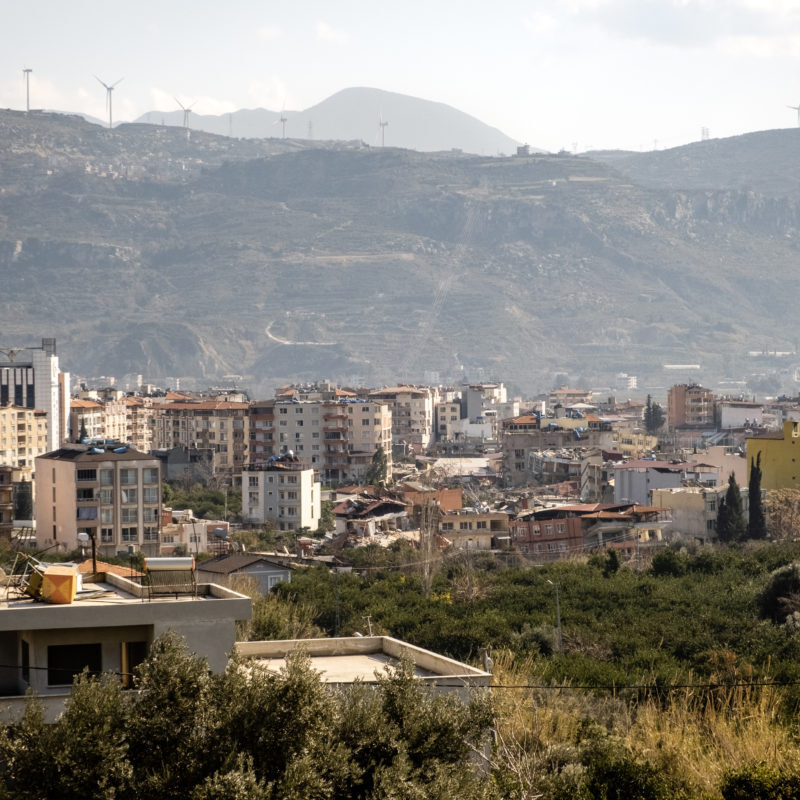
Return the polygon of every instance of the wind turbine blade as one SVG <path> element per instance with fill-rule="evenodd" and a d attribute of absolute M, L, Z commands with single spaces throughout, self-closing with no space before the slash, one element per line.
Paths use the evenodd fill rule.
<path fill-rule="evenodd" d="M 123 81 L 125 77 L 121 77 L 116 83 L 112 84 L 112 87 L 110 88 L 113 88 Z"/>
<path fill-rule="evenodd" d="M 184 110 L 185 110 L 185 106 L 176 98 L 178 97 L 174 97 L 175 100 L 178 105 Z"/>
<path fill-rule="evenodd" d="M 96 75 L 94 76 L 103 87 L 104 87 L 107 91 L 110 87 L 98 77 Z"/>

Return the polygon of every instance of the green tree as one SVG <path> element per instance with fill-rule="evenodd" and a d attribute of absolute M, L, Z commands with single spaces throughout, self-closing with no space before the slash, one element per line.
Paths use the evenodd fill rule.
<path fill-rule="evenodd" d="M 751 465 L 748 494 L 749 505 L 748 528 L 748 538 L 753 539 L 765 539 L 767 534 L 765 514 L 762 499 L 761 487 L 762 471 L 760 466 L 761 460 L 761 452 L 759 451 L 755 460 L 751 459 Z"/>
<path fill-rule="evenodd" d="M 388 462 L 386 454 L 382 447 L 378 445 L 372 457 L 371 464 L 367 471 L 365 480 L 367 484 L 376 486 L 386 482 L 388 475 Z"/>
<path fill-rule="evenodd" d="M 647 397 L 644 415 L 644 422 L 646 430 L 649 434 L 656 434 L 661 428 L 665 421 L 665 416 L 662 407 L 657 403 L 653 401 L 649 394 Z"/>
<path fill-rule="evenodd" d="M 732 542 L 745 540 L 747 532 L 747 523 L 744 516 L 741 495 L 735 476 L 732 472 L 729 477 L 728 486 L 725 496 L 720 502 L 717 520 L 717 534 L 720 541 L 725 542 Z"/>

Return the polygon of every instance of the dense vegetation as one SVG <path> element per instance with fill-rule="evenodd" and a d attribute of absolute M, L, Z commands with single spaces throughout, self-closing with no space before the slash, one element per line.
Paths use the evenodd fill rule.
<path fill-rule="evenodd" d="M 772 614 L 761 615 L 760 597 L 770 582 L 772 571 L 793 561 L 800 553 L 799 545 L 789 544 L 707 551 L 692 555 L 664 549 L 646 569 L 608 569 L 607 557 L 596 557 L 587 563 L 558 563 L 543 567 L 507 566 L 487 555 L 460 555 L 445 561 L 435 578 L 430 596 L 425 598 L 418 575 L 419 566 L 366 568 L 364 576 L 316 569 L 295 573 L 291 584 L 278 587 L 277 596 L 301 602 L 313 609 L 311 620 L 328 634 L 364 632 L 365 616 L 370 615 L 373 628 L 460 659 L 476 659 L 482 648 L 507 649 L 516 656 L 541 658 L 545 680 L 597 686 L 651 685 L 655 686 L 699 680 L 775 679 L 785 681 L 800 679 L 800 640 L 793 627 L 774 623 Z M 556 617 L 554 583 L 559 584 L 564 653 L 554 653 Z M 360 554 L 361 567 L 368 561 L 369 547 Z"/>

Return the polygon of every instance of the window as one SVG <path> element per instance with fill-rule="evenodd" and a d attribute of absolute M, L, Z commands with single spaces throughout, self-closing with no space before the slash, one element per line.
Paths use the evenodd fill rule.
<path fill-rule="evenodd" d="M 143 490 L 143 502 L 147 504 L 158 504 L 159 500 L 159 491 L 158 487 L 144 487 Z"/>
<path fill-rule="evenodd" d="M 283 415 L 287 414 L 288 412 L 287 408 L 283 407 L 279 409 L 279 413 Z"/>
<path fill-rule="evenodd" d="M 144 468 L 142 471 L 142 482 L 146 484 L 159 483 L 159 472 L 158 468 Z"/>
<path fill-rule="evenodd" d="M 135 488 L 130 488 L 126 489 L 122 489 L 120 493 L 121 499 L 122 504 L 136 504 L 138 501 L 138 490 Z"/>
<path fill-rule="evenodd" d="M 515 449 L 514 452 L 514 457 L 517 458 L 524 458 L 525 454 L 523 449 Z"/>
<path fill-rule="evenodd" d="M 105 486 L 109 486 L 113 485 L 113 470 L 109 469 L 100 469 L 100 481 L 101 485 Z"/>
<path fill-rule="evenodd" d="M 138 542 L 138 528 L 134 527 L 125 527 L 121 529 L 122 537 L 122 542 Z"/>
<path fill-rule="evenodd" d="M 90 488 L 77 488 L 77 494 L 76 498 L 78 502 L 90 501 L 94 500 L 94 490 Z"/>
<path fill-rule="evenodd" d="M 532 530 L 533 534 L 538 536 L 541 532 L 541 529 L 539 525 L 533 525 Z"/>
<path fill-rule="evenodd" d="M 553 531 L 553 525 L 549 524 L 545 526 L 545 534 L 548 535 L 552 535 Z"/>
<path fill-rule="evenodd" d="M 98 675 L 102 670 L 102 649 L 100 643 L 92 644 L 52 645 L 47 647 L 48 671 L 48 686 L 71 685 L 74 677 L 88 667 L 90 674 Z"/>
<path fill-rule="evenodd" d="M 148 542 L 158 541 L 158 528 L 155 526 L 149 526 L 145 525 L 143 529 L 143 541 Z"/>
<path fill-rule="evenodd" d="M 77 510 L 77 520 L 96 520 L 98 516 L 98 510 L 96 506 L 90 507 L 79 507 Z"/>
<path fill-rule="evenodd" d="M 158 522 L 158 507 L 143 507 L 143 522 Z"/>
<path fill-rule="evenodd" d="M 565 524 L 563 523 L 558 523 L 556 526 L 557 533 L 561 534 L 565 532 Z"/>
<path fill-rule="evenodd" d="M 248 494 L 249 504 L 258 504 L 259 500 L 259 493 L 256 491 L 250 491 Z"/>
<path fill-rule="evenodd" d="M 312 432 L 312 439 L 319 439 L 319 432 Z"/>
<path fill-rule="evenodd" d="M 138 508 L 134 507 L 132 508 L 122 508 L 121 515 L 121 521 L 124 523 L 138 522 Z"/>
<path fill-rule="evenodd" d="M 100 519 L 101 523 L 113 524 L 113 507 L 103 508 L 100 511 Z"/>
<path fill-rule="evenodd" d="M 101 543 L 113 543 L 113 528 L 101 528 Z"/>
<path fill-rule="evenodd" d="M 97 469 L 78 469 L 76 477 L 77 481 L 91 481 L 93 482 L 97 480 Z"/>
<path fill-rule="evenodd" d="M 135 485 L 137 482 L 137 469 L 120 469 L 120 482 L 124 485 Z"/>
<path fill-rule="evenodd" d="M 121 683 L 123 688 L 133 688 L 132 675 L 134 671 L 146 658 L 148 646 L 146 641 L 121 642 Z"/>
<path fill-rule="evenodd" d="M 257 475 L 254 476 L 252 475 L 248 477 L 248 486 L 251 487 L 258 487 L 259 482 L 258 477 Z"/>
<path fill-rule="evenodd" d="M 460 522 L 459 525 L 459 529 L 462 530 L 471 530 L 472 528 L 472 523 L 470 522 Z"/>
<path fill-rule="evenodd" d="M 108 505 L 112 504 L 112 490 L 107 488 L 102 488 L 98 490 L 98 496 L 100 504 Z"/>
<path fill-rule="evenodd" d="M 369 426 L 370 424 L 370 419 L 368 418 L 363 418 L 361 421 L 362 426 Z"/>

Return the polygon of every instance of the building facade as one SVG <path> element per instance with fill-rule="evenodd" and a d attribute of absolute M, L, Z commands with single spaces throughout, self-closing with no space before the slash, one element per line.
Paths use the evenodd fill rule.
<path fill-rule="evenodd" d="M 35 468 L 35 516 L 37 528 L 37 547 L 42 550 L 53 547 L 68 552 L 80 546 L 79 533 L 85 533 L 95 540 L 98 555 L 111 556 L 128 553 L 131 547 L 151 555 L 158 555 L 161 500 L 160 460 L 125 446 L 92 446 L 71 444 L 37 458 Z"/>
<path fill-rule="evenodd" d="M 715 428 L 715 396 L 710 390 L 695 384 L 675 384 L 669 390 L 667 400 L 667 425 L 670 430 L 681 428 Z"/>
<path fill-rule="evenodd" d="M 315 470 L 295 457 L 281 456 L 262 464 L 247 465 L 242 474 L 242 513 L 245 521 L 251 524 L 262 525 L 268 522 L 276 526 L 278 530 L 300 530 L 304 528 L 315 530 L 319 527 L 321 512 L 321 485 L 316 476 Z"/>
<path fill-rule="evenodd" d="M 69 373 L 62 373 L 59 367 L 59 361 L 56 351 L 56 339 L 44 338 L 41 347 L 19 348 L 0 348 L 0 406 L 11 405 L 45 411 L 47 423 L 47 450 L 55 450 L 68 437 L 69 391 Z"/>

